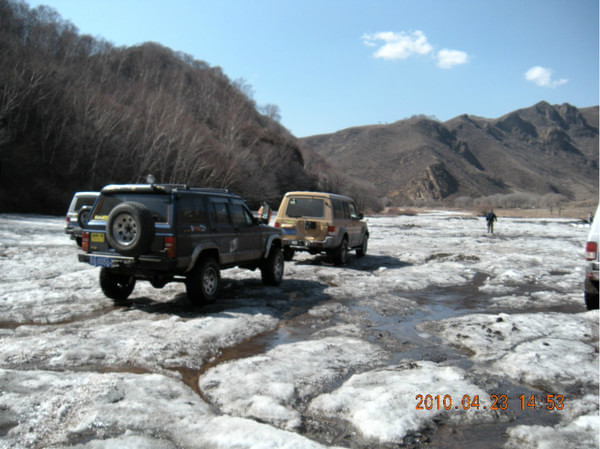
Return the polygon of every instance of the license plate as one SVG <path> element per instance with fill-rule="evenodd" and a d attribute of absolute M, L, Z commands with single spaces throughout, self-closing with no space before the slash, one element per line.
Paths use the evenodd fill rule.
<path fill-rule="evenodd" d="M 91 233 L 91 242 L 98 243 L 104 243 L 105 239 L 105 237 L 104 233 Z"/>
<path fill-rule="evenodd" d="M 110 268 L 113 266 L 113 262 L 111 258 L 104 257 L 100 256 L 90 256 L 89 261 L 90 264 L 94 266 Z"/>
<path fill-rule="evenodd" d="M 296 229 L 292 228 L 282 228 L 282 231 L 283 235 L 296 235 Z"/>

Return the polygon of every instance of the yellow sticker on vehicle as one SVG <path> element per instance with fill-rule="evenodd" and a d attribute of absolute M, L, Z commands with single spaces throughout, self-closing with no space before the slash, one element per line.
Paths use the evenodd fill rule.
<path fill-rule="evenodd" d="M 91 233 L 91 241 L 97 243 L 103 243 L 105 240 L 105 235 L 102 233 Z"/>

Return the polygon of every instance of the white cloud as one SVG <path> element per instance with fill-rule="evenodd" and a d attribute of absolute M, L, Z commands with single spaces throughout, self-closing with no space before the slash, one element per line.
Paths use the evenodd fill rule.
<path fill-rule="evenodd" d="M 454 66 L 464 64 L 468 62 L 469 58 L 468 54 L 465 52 L 457 50 L 442 49 L 437 53 L 438 65 L 441 68 L 448 69 Z"/>
<path fill-rule="evenodd" d="M 525 74 L 526 80 L 533 82 L 541 87 L 555 88 L 568 82 L 568 80 L 563 78 L 556 80 L 551 79 L 553 73 L 551 69 L 539 66 L 534 66 L 528 70 Z"/>
<path fill-rule="evenodd" d="M 424 55 L 433 54 L 434 48 L 429 42 L 425 34 L 419 30 L 409 32 L 379 32 L 371 34 L 364 34 L 362 37 L 363 43 L 368 47 L 378 47 L 373 54 L 375 58 L 389 60 L 406 59 L 415 55 Z M 458 50 L 442 49 L 434 56 L 440 68 L 448 69 L 468 62 L 469 58 L 468 53 Z"/>
<path fill-rule="evenodd" d="M 381 46 L 375 51 L 374 56 L 377 58 L 389 60 L 400 59 L 406 59 L 411 56 L 419 54 L 424 55 L 431 53 L 434 48 L 428 43 L 427 38 L 422 31 L 418 30 L 410 33 L 402 32 L 380 32 L 372 34 L 365 34 L 362 38 L 365 45 L 373 47 L 377 46 L 382 42 Z"/>

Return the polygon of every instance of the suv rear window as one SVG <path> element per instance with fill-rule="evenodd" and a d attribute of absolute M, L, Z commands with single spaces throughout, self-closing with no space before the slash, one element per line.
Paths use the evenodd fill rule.
<path fill-rule="evenodd" d="M 84 206 L 92 206 L 95 201 L 97 197 L 83 196 L 78 196 L 75 201 L 75 204 L 73 208 L 72 206 L 72 210 L 77 211 L 83 207 Z"/>
<path fill-rule="evenodd" d="M 320 198 L 293 197 L 289 199 L 286 211 L 286 216 L 294 218 L 301 217 L 324 218 L 324 199 Z"/>
<path fill-rule="evenodd" d="M 155 222 L 168 223 L 170 199 L 169 195 L 158 195 L 154 194 L 150 195 L 135 193 L 119 193 L 111 195 L 102 195 L 93 213 L 94 220 L 107 220 L 110 213 L 114 207 L 123 202 L 135 202 L 143 204 L 152 211 Z"/>

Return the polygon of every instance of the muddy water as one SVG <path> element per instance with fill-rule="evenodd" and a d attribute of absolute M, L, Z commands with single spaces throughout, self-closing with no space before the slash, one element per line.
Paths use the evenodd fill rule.
<path fill-rule="evenodd" d="M 183 380 L 200 395 L 204 396 L 198 388 L 198 380 L 202 373 L 214 366 L 233 360 L 261 354 L 278 345 L 309 340 L 315 332 L 334 324 L 348 322 L 348 316 L 360 317 L 356 321 L 366 333 L 366 337 L 370 342 L 380 346 L 392 355 L 386 363 L 394 365 L 408 361 L 429 361 L 458 367 L 468 371 L 473 364 L 468 353 L 452 347 L 423 334 L 416 327 L 424 321 L 437 321 L 473 313 L 498 313 L 498 309 L 488 310 L 491 297 L 479 290 L 488 276 L 484 273 L 477 273 L 469 285 L 433 289 L 416 292 L 397 292 L 399 297 L 414 301 L 419 307 L 411 313 L 400 315 L 376 310 L 363 300 L 348 300 L 343 304 L 350 310 L 343 317 L 335 313 L 325 319 L 314 317 L 307 313 L 312 306 L 344 301 L 340 298 L 319 297 L 318 301 L 313 300 L 282 311 L 284 318 L 276 331 L 257 336 L 233 347 L 224 350 L 200 371 L 180 370 Z M 482 448 L 502 448 L 507 441 L 506 432 L 508 427 L 516 425 L 556 425 L 560 419 L 559 413 L 541 409 L 532 410 L 521 405 L 520 395 L 540 397 L 550 392 L 518 385 L 497 377 L 491 381 L 498 387 L 489 394 L 506 395 L 508 399 L 508 406 L 500 420 L 496 423 L 458 426 L 448 424 L 443 417 L 437 418 L 432 426 L 406 436 L 402 444 L 384 444 L 378 445 L 362 440 L 348 423 L 343 420 L 322 420 L 317 422 L 309 416 L 304 416 L 304 427 L 300 433 L 323 444 L 359 449 L 418 448 L 455 449 Z M 536 311 L 541 312 L 548 311 L 570 313 L 582 312 L 582 308 L 573 305 Z M 287 293 L 291 298 L 297 300 L 300 294 L 293 290 Z M 342 383 L 343 379 L 329 386 L 329 392 Z M 524 285 L 521 294 L 531 287 Z"/>

